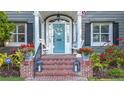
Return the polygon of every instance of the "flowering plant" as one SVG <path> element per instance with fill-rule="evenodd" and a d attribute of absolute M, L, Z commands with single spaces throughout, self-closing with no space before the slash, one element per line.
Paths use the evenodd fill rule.
<path fill-rule="evenodd" d="M 29 52 L 33 52 L 34 50 L 34 45 L 32 44 L 22 44 L 20 47 L 21 52 L 25 53 Z"/>
<path fill-rule="evenodd" d="M 34 52 L 34 45 L 32 44 L 23 44 L 20 46 L 20 50 L 25 56 L 26 57 L 33 56 Z"/>
<path fill-rule="evenodd" d="M 93 51 L 93 49 L 91 48 L 81 48 L 77 51 L 81 54 L 83 53 L 87 54 L 91 54 Z"/>

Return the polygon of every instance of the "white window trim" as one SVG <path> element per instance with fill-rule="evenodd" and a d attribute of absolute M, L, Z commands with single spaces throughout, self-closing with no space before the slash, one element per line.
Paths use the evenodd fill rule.
<path fill-rule="evenodd" d="M 25 42 L 6 42 L 5 45 L 8 46 L 13 46 L 17 47 L 21 45 L 22 44 L 27 44 L 27 24 L 25 23 L 16 23 L 19 24 L 24 24 L 25 26 Z M 17 26 L 16 29 L 17 31 Z"/>
<path fill-rule="evenodd" d="M 109 44 L 110 45 L 114 44 L 113 43 L 113 24 L 111 23 L 91 23 L 91 46 L 105 46 Z M 104 25 L 109 25 L 109 40 L 110 42 L 109 43 L 103 42 L 93 42 L 93 24 Z M 101 31 L 101 28 L 100 29 Z"/>

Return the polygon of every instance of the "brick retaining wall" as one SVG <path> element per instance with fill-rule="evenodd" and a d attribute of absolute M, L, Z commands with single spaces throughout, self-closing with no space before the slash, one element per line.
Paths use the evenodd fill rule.
<path fill-rule="evenodd" d="M 24 78 L 33 78 L 33 61 L 25 61 L 23 62 L 22 63 L 20 69 L 20 76 Z"/>
<path fill-rule="evenodd" d="M 91 61 L 87 61 L 83 62 L 82 60 L 81 65 L 81 76 L 84 77 L 92 77 L 93 75 L 92 62 Z"/>

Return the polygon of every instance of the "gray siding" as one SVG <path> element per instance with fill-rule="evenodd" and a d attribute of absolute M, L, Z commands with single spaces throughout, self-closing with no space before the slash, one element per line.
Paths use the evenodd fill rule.
<path fill-rule="evenodd" d="M 33 11 L 18 11 L 20 12 L 14 11 L 6 11 L 6 15 L 7 14 L 10 21 L 20 22 L 24 22 L 33 23 L 34 21 Z"/>
<path fill-rule="evenodd" d="M 86 15 L 82 16 L 82 32 L 83 30 L 82 35 L 83 37 L 81 38 L 85 39 L 85 23 L 96 22 L 115 22 L 119 24 L 119 36 L 120 38 L 124 38 L 124 11 L 88 11 Z M 104 47 L 93 47 L 96 51 L 101 52 L 102 51 Z M 121 45 L 120 43 L 119 45 Z"/>
<path fill-rule="evenodd" d="M 8 14 L 9 21 L 17 23 L 27 23 L 27 43 L 33 43 L 34 35 L 33 36 L 34 32 L 34 18 L 33 11 L 6 11 L 7 16 Z"/>

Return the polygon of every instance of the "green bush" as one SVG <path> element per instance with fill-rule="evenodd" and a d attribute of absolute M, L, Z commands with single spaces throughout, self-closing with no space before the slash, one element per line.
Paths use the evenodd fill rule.
<path fill-rule="evenodd" d="M 0 67 L 5 64 L 5 59 L 7 58 L 7 54 L 6 53 L 4 54 L 1 53 L 0 56 Z"/>
<path fill-rule="evenodd" d="M 124 75 L 124 70 L 122 69 L 117 68 L 113 68 L 113 69 L 108 70 L 108 72 L 107 72 L 109 76 L 114 77 L 123 77 Z"/>
<path fill-rule="evenodd" d="M 19 50 L 17 51 L 13 54 L 12 54 L 7 57 L 11 58 L 12 62 L 12 65 L 15 65 L 16 67 L 20 67 L 20 63 L 24 60 L 23 52 L 22 54 Z"/>
<path fill-rule="evenodd" d="M 5 77 L 16 76 L 20 76 L 20 65 L 22 61 L 23 63 L 24 57 L 23 53 L 21 53 L 18 49 L 17 51 L 9 55 L 5 54 L 0 54 L 0 76 Z M 11 63 L 9 65 L 5 62 L 6 58 L 10 58 L 11 59 Z"/>
<path fill-rule="evenodd" d="M 20 67 L 20 63 L 24 60 L 24 57 L 23 52 L 22 54 L 19 50 L 14 53 L 9 55 L 5 54 L 2 54 L 1 52 L 0 57 L 0 68 L 3 64 L 4 66 L 7 65 L 5 61 L 7 59 L 5 58 L 10 58 L 12 62 L 10 65 L 12 65 L 13 67 L 13 65 L 17 67 Z"/>
<path fill-rule="evenodd" d="M 91 55 L 91 59 L 93 63 L 93 68 L 94 70 L 99 69 L 103 70 L 103 69 L 108 67 L 108 64 L 104 63 L 106 62 L 101 62 L 101 60 L 99 54 L 94 53 L 94 54 Z"/>

